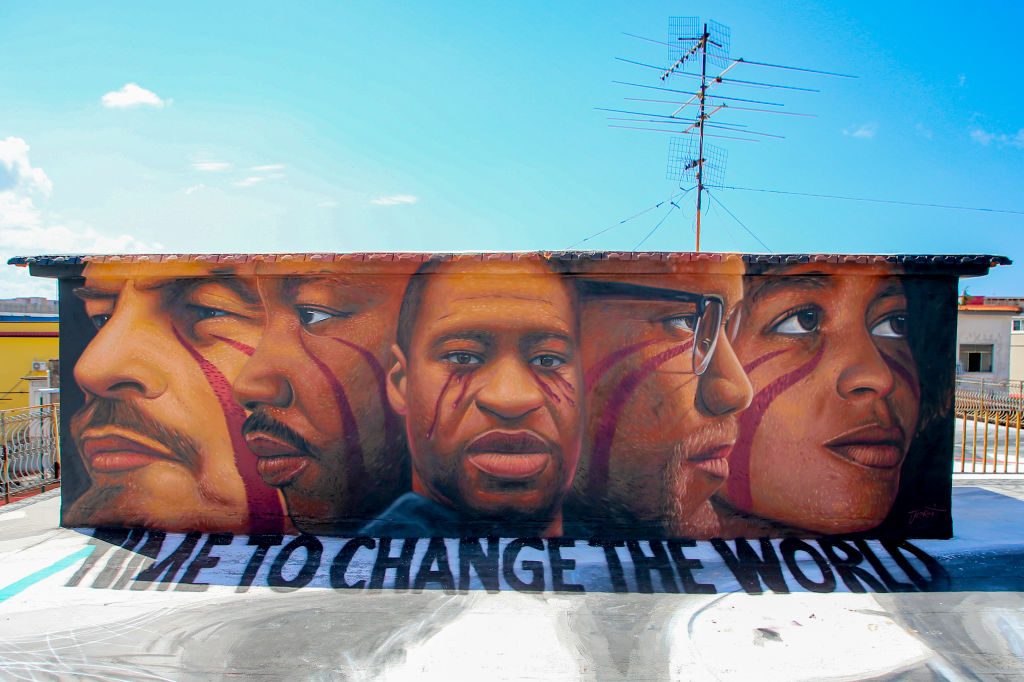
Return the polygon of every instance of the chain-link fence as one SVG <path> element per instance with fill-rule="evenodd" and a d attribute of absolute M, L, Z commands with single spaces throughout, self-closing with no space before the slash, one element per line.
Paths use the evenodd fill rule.
<path fill-rule="evenodd" d="M 59 432 L 59 404 L 52 404 L 33 407 L 4 410 L 0 410 L 0 442 L 2 446 L 2 467 L 0 471 L 0 483 L 6 501 L 10 501 L 11 495 L 37 486 L 44 492 L 47 485 L 59 484 L 60 476 Z"/>

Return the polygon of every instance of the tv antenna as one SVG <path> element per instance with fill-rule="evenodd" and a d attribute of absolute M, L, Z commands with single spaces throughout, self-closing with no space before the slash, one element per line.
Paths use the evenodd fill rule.
<path fill-rule="evenodd" d="M 667 178 L 679 182 L 695 183 L 696 207 L 695 251 L 701 250 L 701 224 L 704 195 L 710 187 L 722 187 L 728 154 L 726 150 L 707 142 L 706 137 L 747 142 L 758 142 L 766 138 L 785 139 L 782 135 L 752 129 L 746 124 L 721 119 L 733 112 L 809 117 L 813 114 L 782 111 L 784 103 L 753 97 L 742 97 L 720 94 L 726 85 L 759 89 L 820 92 L 816 89 L 784 84 L 734 78 L 732 72 L 741 65 L 851 78 L 848 74 L 734 58 L 730 55 L 731 33 L 729 27 L 712 20 L 701 21 L 699 17 L 670 17 L 668 23 L 668 40 L 662 41 L 627 33 L 631 37 L 668 46 L 667 67 L 619 58 L 623 62 L 659 72 L 661 86 L 617 81 L 621 85 L 689 96 L 684 98 L 658 99 L 643 97 L 625 98 L 629 101 L 674 106 L 670 113 L 656 113 L 625 109 L 597 108 L 603 111 L 624 115 L 609 117 L 611 127 L 675 134 L 669 145 Z M 688 89 L 666 87 L 680 78 L 696 80 Z"/>
<path fill-rule="evenodd" d="M 729 63 L 730 29 L 716 21 L 705 22 L 698 35 L 698 17 L 670 17 L 669 22 L 669 38 L 668 55 L 671 65 L 660 77 L 663 82 L 678 69 L 685 69 L 688 60 L 699 57 L 700 63 L 700 87 L 696 94 L 677 108 L 671 115 L 676 116 L 696 100 L 699 109 L 696 121 L 688 130 L 698 130 L 696 155 L 693 154 L 693 136 L 687 145 L 670 144 L 669 155 L 669 171 L 670 179 L 682 180 L 692 173 L 696 183 L 696 225 L 695 252 L 700 250 L 702 204 L 706 175 L 709 171 L 714 172 L 720 186 L 724 173 L 724 167 L 727 154 L 723 149 L 715 148 L 716 161 L 710 164 L 705 156 L 705 127 L 711 116 L 725 108 L 725 104 L 718 105 L 711 113 L 707 112 L 707 70 L 709 58 L 712 64 L 724 68 L 715 81 L 720 84 L 723 76 L 740 62 L 736 61 Z M 675 155 L 676 170 L 672 169 Z M 681 140 L 673 139 L 671 143 L 677 143 Z"/>

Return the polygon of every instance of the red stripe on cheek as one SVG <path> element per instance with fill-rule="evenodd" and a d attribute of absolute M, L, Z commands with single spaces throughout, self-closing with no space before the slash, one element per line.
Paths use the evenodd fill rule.
<path fill-rule="evenodd" d="M 345 446 L 344 454 L 347 484 L 350 491 L 362 491 L 364 468 L 364 461 L 358 425 L 343 387 L 340 382 L 327 365 L 310 351 L 300 333 L 299 339 L 303 350 L 318 369 L 331 389 L 342 427 Z"/>
<path fill-rule="evenodd" d="M 552 400 L 557 404 L 561 404 L 561 399 L 554 391 L 551 387 L 547 385 L 541 377 L 536 374 L 531 372 L 532 377 L 536 385 Z"/>
<path fill-rule="evenodd" d="M 572 396 L 576 394 L 576 387 L 569 381 L 559 374 L 556 373 L 552 375 L 553 381 L 560 387 L 563 396 L 569 404 L 570 406 L 575 407 L 576 402 Z"/>
<path fill-rule="evenodd" d="M 792 349 L 783 349 L 767 353 L 755 359 L 743 367 L 744 373 L 748 374 L 762 364 Z"/>
<path fill-rule="evenodd" d="M 898 360 L 884 353 L 880 353 L 883 360 L 895 375 L 904 381 L 910 389 L 915 399 L 920 399 L 920 388 L 919 381 L 909 369 Z"/>
<path fill-rule="evenodd" d="M 819 363 L 825 351 L 823 343 L 814 355 L 806 364 L 775 380 L 755 395 L 749 407 L 739 415 L 738 438 L 729 456 L 729 475 L 726 485 L 731 503 L 742 511 L 748 511 L 752 505 L 750 478 L 750 463 L 752 447 L 755 435 L 768 408 L 783 392 L 809 375 Z"/>
<path fill-rule="evenodd" d="M 584 386 L 588 390 L 595 386 L 602 376 L 616 364 L 628 356 L 660 341 L 659 339 L 652 339 L 637 343 L 618 349 L 605 357 L 587 371 L 584 378 Z"/>
<path fill-rule="evenodd" d="M 457 383 L 461 383 L 462 385 L 461 389 L 452 404 L 452 410 L 457 409 L 465 396 L 470 382 L 468 381 L 469 375 L 460 375 L 456 380 Z"/>
<path fill-rule="evenodd" d="M 684 344 L 673 347 L 650 358 L 635 370 L 626 375 L 616 387 L 602 413 L 595 431 L 588 474 L 588 493 L 593 500 L 604 494 L 608 482 L 610 452 L 621 413 L 630 397 L 649 375 L 664 363 L 690 350 L 694 342 L 690 341 Z"/>
<path fill-rule="evenodd" d="M 381 408 L 384 412 L 383 419 L 386 441 L 389 452 L 394 452 L 399 432 L 396 414 L 392 411 L 387 397 L 386 376 L 384 370 L 373 353 L 367 349 L 347 340 L 335 337 L 330 337 L 335 341 L 352 349 L 360 354 L 375 377 L 378 387 L 379 398 L 381 403 Z"/>
<path fill-rule="evenodd" d="M 277 490 L 264 483 L 256 468 L 257 460 L 242 436 L 242 425 L 245 419 L 245 412 L 233 399 L 230 383 L 221 372 L 174 329 L 176 339 L 196 361 L 218 401 L 225 419 L 231 441 L 235 465 L 243 482 L 250 519 L 250 533 L 281 533 L 284 528 L 283 512 Z"/>
<path fill-rule="evenodd" d="M 463 381 L 465 377 L 456 371 L 452 371 L 448 376 L 435 402 L 435 407 L 432 419 L 426 434 L 428 441 L 432 436 L 437 425 L 443 400 L 453 380 L 459 377 L 458 381 Z"/>
<path fill-rule="evenodd" d="M 252 356 L 256 349 L 242 342 L 226 337 L 214 334 L 210 336 L 224 342 L 248 356 Z"/>

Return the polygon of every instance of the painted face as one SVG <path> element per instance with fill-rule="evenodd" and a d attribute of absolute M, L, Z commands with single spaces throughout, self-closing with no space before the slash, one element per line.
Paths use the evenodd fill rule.
<path fill-rule="evenodd" d="M 368 276 L 350 277 L 339 275 L 259 278 L 258 287 L 268 317 L 260 344 L 234 383 L 235 398 L 252 412 L 243 429 L 249 446 L 257 454 L 259 473 L 268 484 L 282 489 L 292 521 L 305 532 L 333 532 L 350 525 L 361 525 L 402 491 L 404 462 L 401 427 L 387 404 L 383 364 L 394 340 L 394 329 L 407 276 Z"/>
<path fill-rule="evenodd" d="M 85 406 L 72 420 L 73 435 L 93 484 L 68 512 L 66 524 L 158 527 L 167 530 L 213 529 L 240 532 L 281 532 L 282 516 L 278 493 L 264 485 L 255 472 L 255 460 L 239 434 L 245 414 L 231 398 L 230 384 L 260 333 L 263 315 L 254 291 L 241 278 L 113 279 L 91 276 L 87 269 L 85 286 L 77 291 L 98 331 L 74 368 L 75 377 L 85 394 Z"/>
<path fill-rule="evenodd" d="M 892 506 L 898 488 L 901 466 L 914 434 L 919 408 L 919 387 L 917 369 L 907 341 L 907 302 L 898 279 L 877 274 L 830 276 L 812 264 L 752 279 L 736 349 L 754 384 L 755 395 L 751 408 L 740 417 L 741 437 L 729 459 L 732 472 L 726 488 L 719 492 L 731 507 L 758 517 L 814 532 L 839 533 L 867 530 L 880 524 Z"/>
<path fill-rule="evenodd" d="M 407 354 L 396 348 L 397 363 L 393 370 L 390 395 L 397 410 L 406 416 L 414 468 L 414 488 L 431 498 L 454 507 L 477 519 L 500 519 L 505 527 L 546 522 L 560 517 L 562 500 L 572 481 L 581 445 L 581 376 L 574 305 L 568 286 L 543 264 L 524 262 L 496 267 L 495 263 L 455 262 L 431 274 L 422 294 Z"/>
<path fill-rule="evenodd" d="M 726 261 L 718 274 L 649 274 L 604 278 L 589 286 L 582 281 L 584 355 L 589 414 L 584 457 L 576 483 L 576 495 L 588 513 L 613 516 L 629 532 L 645 532 L 656 528 L 677 536 L 704 537 L 715 533 L 708 499 L 728 475 L 727 455 L 737 436 L 736 413 L 748 405 L 752 390 L 734 353 L 725 329 L 742 294 L 742 262 Z"/>

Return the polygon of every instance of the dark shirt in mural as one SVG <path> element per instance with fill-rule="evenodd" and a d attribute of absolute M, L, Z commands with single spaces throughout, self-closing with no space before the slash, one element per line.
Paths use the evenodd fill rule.
<path fill-rule="evenodd" d="M 468 521 L 457 511 L 414 492 L 407 492 L 397 499 L 375 520 L 364 526 L 360 535 L 378 537 L 462 537 Z"/>

